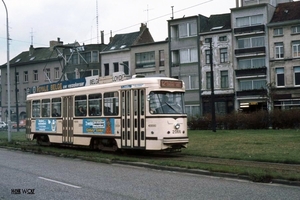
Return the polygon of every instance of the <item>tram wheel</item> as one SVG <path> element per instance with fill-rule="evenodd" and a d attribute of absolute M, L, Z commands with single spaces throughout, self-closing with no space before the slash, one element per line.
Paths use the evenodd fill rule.
<path fill-rule="evenodd" d="M 37 143 L 38 145 L 45 146 L 49 146 L 50 144 L 48 136 L 42 136 L 40 135 L 36 137 Z"/>

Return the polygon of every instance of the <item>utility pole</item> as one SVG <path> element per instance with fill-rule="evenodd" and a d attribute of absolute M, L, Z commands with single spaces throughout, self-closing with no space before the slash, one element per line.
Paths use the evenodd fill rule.
<path fill-rule="evenodd" d="M 8 95 L 7 93 L 8 105 L 8 118 L 7 122 L 8 126 L 8 142 L 11 142 L 11 116 L 10 95 L 10 71 L 9 54 L 9 32 L 8 15 L 8 11 L 5 3 L 4 0 L 1 1 L 3 2 L 6 12 L 6 20 L 7 38 L 7 87 Z"/>
<path fill-rule="evenodd" d="M 213 64 L 213 55 L 212 42 L 212 38 L 209 39 L 210 49 L 210 65 L 211 81 L 211 107 L 212 123 L 212 131 L 215 132 L 216 132 L 216 125 L 215 108 L 214 91 L 214 81 Z"/>

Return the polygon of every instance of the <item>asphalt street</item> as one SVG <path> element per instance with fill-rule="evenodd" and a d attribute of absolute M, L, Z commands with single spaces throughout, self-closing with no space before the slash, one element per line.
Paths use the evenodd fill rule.
<path fill-rule="evenodd" d="M 79 159 L 75 159 L 35 154 L 4 149 L 0 149 L 0 200 L 13 199 L 65 199 L 150 199 L 222 199 L 294 199 L 300 198 L 300 187 L 275 184 L 271 184 L 255 183 L 242 180 L 214 177 L 169 171 L 165 171 L 119 164 L 108 164 L 85 161 Z"/>

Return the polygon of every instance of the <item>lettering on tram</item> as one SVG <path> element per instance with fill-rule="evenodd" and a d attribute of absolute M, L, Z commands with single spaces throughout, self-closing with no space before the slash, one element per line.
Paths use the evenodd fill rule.
<path fill-rule="evenodd" d="M 27 95 L 27 121 L 26 136 L 28 140 L 36 140 L 41 145 L 62 144 L 86 146 L 96 150 L 111 151 L 115 151 L 119 149 L 131 149 L 151 151 L 179 151 L 183 148 L 186 148 L 189 141 L 187 131 L 187 116 L 185 110 L 184 99 L 185 89 L 183 81 L 177 79 L 162 77 L 136 78 L 115 82 L 103 84 L 92 84 L 88 86 L 59 90 L 63 85 L 51 85 L 50 90 L 46 87 L 38 87 L 39 93 Z"/>

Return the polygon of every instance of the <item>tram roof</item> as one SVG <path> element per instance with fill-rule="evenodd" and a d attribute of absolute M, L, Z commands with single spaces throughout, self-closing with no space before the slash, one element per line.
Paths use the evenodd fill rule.
<path fill-rule="evenodd" d="M 111 88 L 115 88 L 117 90 L 122 89 L 126 89 L 127 87 L 125 86 L 135 86 L 131 88 L 145 88 L 155 84 L 159 85 L 160 84 L 160 80 L 174 80 L 172 81 L 178 80 L 178 79 L 167 77 L 146 77 L 142 78 L 134 78 L 122 81 L 108 83 L 98 84 L 80 87 L 74 88 L 64 89 L 52 91 L 37 93 L 31 94 L 27 96 L 27 100 L 38 97 L 43 97 L 51 95 L 56 96 L 66 96 L 73 95 L 78 92 L 82 92 L 87 91 L 88 94 L 89 92 L 88 91 L 93 91 L 97 89 Z M 183 83 L 181 88 L 176 88 L 179 89 L 184 89 L 184 83 Z"/>

